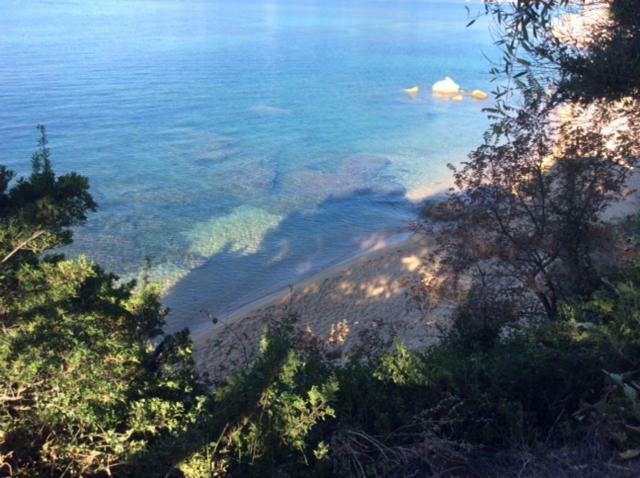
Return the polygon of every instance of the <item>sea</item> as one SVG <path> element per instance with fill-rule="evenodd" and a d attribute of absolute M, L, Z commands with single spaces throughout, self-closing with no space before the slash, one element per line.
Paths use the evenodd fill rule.
<path fill-rule="evenodd" d="M 318 272 L 403 233 L 419 212 L 422 199 L 444 193 L 452 182 L 448 164 L 460 165 L 472 149 L 480 144 L 488 123 L 484 109 L 492 104 L 465 96 L 461 102 L 432 96 L 431 85 L 449 75 L 466 90 L 491 90 L 490 61 L 495 52 L 487 18 L 481 17 L 471 27 L 466 24 L 483 9 L 481 1 L 447 0 L 1 0 L 0 5 L 0 163 L 26 175 L 38 140 L 37 124 L 46 124 L 54 167 L 59 175 L 73 170 L 88 177 L 99 208 L 75 233 L 75 243 L 63 251 L 72 256 L 86 255 L 125 280 L 146 275 L 162 286 L 164 303 L 169 306 L 168 331 L 187 326 L 193 330 L 267 294 L 294 285 Z M 416 86 L 421 90 L 416 96 L 404 90 Z"/>

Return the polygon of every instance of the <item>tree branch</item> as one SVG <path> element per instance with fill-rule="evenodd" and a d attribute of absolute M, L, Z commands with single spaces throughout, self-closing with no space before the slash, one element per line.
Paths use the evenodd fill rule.
<path fill-rule="evenodd" d="M 14 255 L 21 250 L 30 242 L 36 239 L 46 232 L 45 230 L 41 230 L 35 232 L 27 239 L 14 248 L 11 252 L 4 257 L 0 262 L 1 265 L 6 262 Z"/>

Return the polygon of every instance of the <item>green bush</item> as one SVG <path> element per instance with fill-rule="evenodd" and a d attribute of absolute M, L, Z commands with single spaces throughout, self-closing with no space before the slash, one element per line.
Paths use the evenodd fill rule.
<path fill-rule="evenodd" d="M 621 456 L 628 459 L 640 456 L 640 385 L 637 378 L 640 373 L 640 291 L 638 282 L 629 278 L 627 273 L 626 279 L 616 283 L 608 282 L 588 300 L 565 306 L 565 316 L 580 330 L 584 340 L 596 344 L 603 358 L 601 372 L 606 381 L 598 397 L 584 405 L 577 415 L 582 418 L 595 415 L 606 419 L 610 435 L 621 451 Z M 637 277 L 638 270 L 630 272 L 632 277 Z"/>
<path fill-rule="evenodd" d="M 458 311 L 452 330 L 441 343 L 421 352 L 412 352 L 399 343 L 393 351 L 376 358 L 351 357 L 346 364 L 335 366 L 322 361 L 321 355 L 306 355 L 300 350 L 292 328 L 270 332 L 289 345 L 283 349 L 276 369 L 265 368 L 266 362 L 274 363 L 268 352 L 250 370 L 231 381 L 246 380 L 260 390 L 250 417 L 234 429 L 236 453 L 230 469 L 257 476 L 330 476 L 340 474 L 393 476 L 407 470 L 399 463 L 429 475 L 450 464 L 452 450 L 498 450 L 531 449 L 550 454 L 556 447 L 581 448 L 585 434 L 605 419 L 610 438 L 619 441 L 621 456 L 629 458 L 639 451 L 634 441 L 638 429 L 638 388 L 627 368 L 637 365 L 639 295 L 631 282 L 603 288 L 587 299 L 576 298 L 572 305 L 564 304 L 562 320 L 522 326 L 513 320 L 512 308 L 503 302 L 479 305 L 477 295 Z M 324 412 L 315 416 L 310 402 L 311 394 L 322 389 Z M 304 458 L 321 447 L 331 463 Z M 246 396 L 237 389 L 226 388 L 225 397 Z M 424 449 L 425 441 L 446 448 Z M 257 382 L 255 377 L 270 377 L 270 382 Z M 591 322 L 576 320 L 586 313 Z M 407 462 L 401 462 L 399 449 L 404 457 L 413 457 Z M 330 390 L 317 388 L 330 382 Z"/>
<path fill-rule="evenodd" d="M 135 293 L 135 283 L 119 283 L 116 276 L 106 273 L 87 259 L 68 260 L 59 254 L 44 255 L 47 251 L 71 241 L 71 227 L 83 222 L 95 205 L 89 193 L 87 179 L 74 174 L 56 177 L 51 167 L 44 128 L 41 128 L 40 150 L 33 156 L 31 176 L 12 181 L 12 173 L 2 167 L 0 186 L 0 340 L 0 471 L 17 476 L 86 476 L 135 473 L 135 462 L 155 444 L 179 435 L 191 426 L 205 406 L 207 398 L 199 389 L 192 368 L 191 345 L 185 332 L 171 336 L 161 335 L 165 315 L 154 287 L 144 286 Z"/>

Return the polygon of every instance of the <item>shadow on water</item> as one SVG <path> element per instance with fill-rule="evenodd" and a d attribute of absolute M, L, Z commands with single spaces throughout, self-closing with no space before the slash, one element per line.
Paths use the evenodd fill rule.
<path fill-rule="evenodd" d="M 406 226 L 388 230 L 388 224 L 404 225 L 416 217 L 418 206 L 405 198 L 405 191 L 399 188 L 392 191 L 358 190 L 344 196 L 327 198 L 312 211 L 291 213 L 265 235 L 256 250 L 249 253 L 235 250 L 233 245 L 228 245 L 209 259 L 206 263 L 190 272 L 169 290 L 163 301 L 171 309 L 166 330 L 172 332 L 188 326 L 194 335 L 212 326 L 208 314 L 223 318 L 228 313 L 269 294 L 297 284 L 321 270 L 346 260 L 366 251 L 375 242 L 407 230 Z M 223 276 L 217 272 L 222 269 L 227 271 Z"/>

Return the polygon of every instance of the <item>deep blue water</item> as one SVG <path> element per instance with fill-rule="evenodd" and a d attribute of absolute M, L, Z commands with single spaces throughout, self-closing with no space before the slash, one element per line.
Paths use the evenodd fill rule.
<path fill-rule="evenodd" d="M 44 123 L 48 128 L 55 168 L 59 173 L 74 170 L 89 177 L 100 208 L 78 232 L 71 254 L 83 253 L 126 277 L 137 277 L 147 255 L 153 258 L 152 276 L 167 287 L 166 301 L 174 310 L 175 323 L 196 325 L 204 319 L 203 309 L 217 314 L 290 283 L 357 252 L 376 232 L 397 230 L 415 215 L 416 206 L 406 198 L 416 196 L 416 189 L 445 187 L 448 163 L 459 163 L 480 140 L 486 125 L 481 103 L 466 98 L 462 104 L 432 98 L 429 85 L 449 74 L 466 89 L 490 89 L 487 59 L 492 49 L 487 27 L 481 22 L 468 29 L 464 0 L 90 0 L 1 0 L 0 11 L 0 162 L 25 173 L 37 139 L 35 124 Z M 418 84 L 424 89 L 418 98 L 411 98 L 402 89 Z"/>

